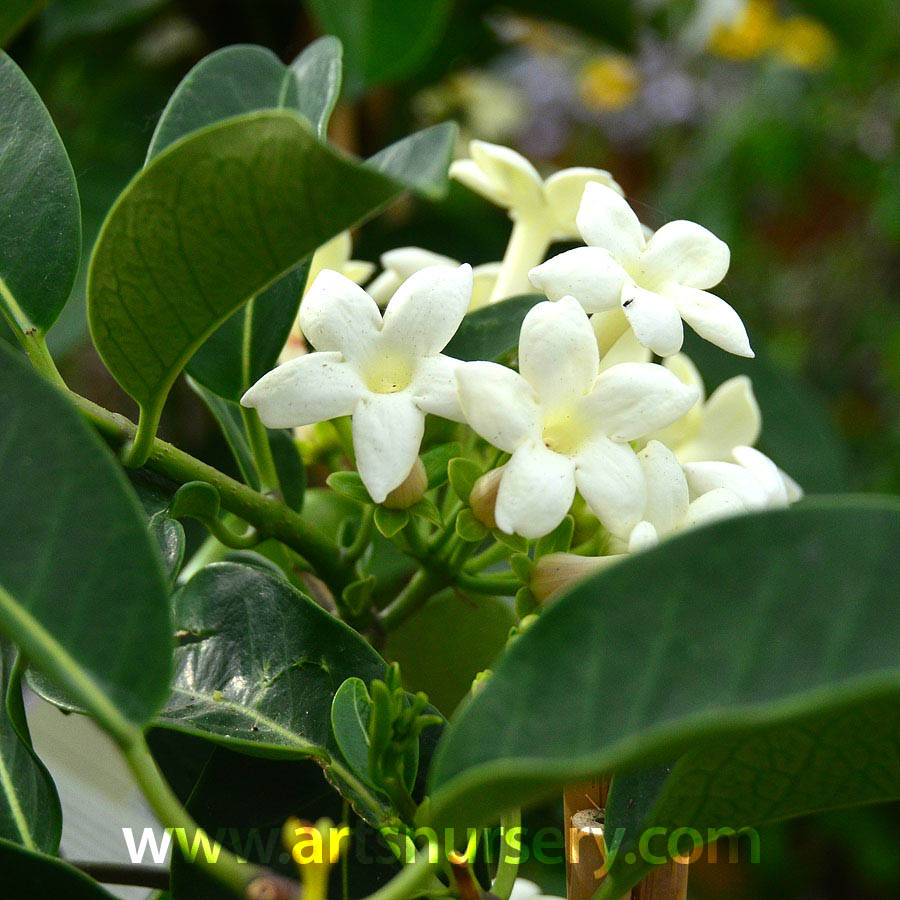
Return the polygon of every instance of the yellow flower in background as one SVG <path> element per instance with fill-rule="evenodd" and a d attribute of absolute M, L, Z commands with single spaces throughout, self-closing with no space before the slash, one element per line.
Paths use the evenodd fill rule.
<path fill-rule="evenodd" d="M 742 12 L 729 24 L 720 24 L 713 33 L 708 49 L 716 55 L 733 60 L 748 60 L 758 57 L 770 49 L 776 39 L 778 28 L 778 17 L 773 0 L 749 0 Z"/>
<path fill-rule="evenodd" d="M 579 91 L 584 104 L 592 109 L 604 111 L 614 111 L 626 108 L 636 97 L 641 87 L 641 78 L 638 69 L 628 57 L 618 54 L 606 54 L 588 63 L 582 71 L 579 82 Z"/>
<path fill-rule="evenodd" d="M 786 19 L 778 27 L 774 49 L 778 57 L 784 62 L 802 69 L 814 70 L 819 69 L 828 63 L 835 51 L 835 40 L 825 26 L 810 16 L 797 15 Z"/>

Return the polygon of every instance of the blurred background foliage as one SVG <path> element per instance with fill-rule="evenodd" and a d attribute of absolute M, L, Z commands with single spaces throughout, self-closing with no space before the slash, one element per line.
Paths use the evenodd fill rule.
<path fill-rule="evenodd" d="M 480 138 L 516 147 L 542 169 L 591 164 L 612 170 L 645 222 L 653 228 L 674 217 L 698 220 L 731 244 L 733 264 L 721 292 L 743 315 L 761 360 L 749 366 L 763 405 L 765 448 L 809 490 L 900 490 L 900 3 L 891 0 L 345 0 L 4 0 L 0 13 L 0 41 L 31 78 L 50 110 L 71 156 L 81 192 L 87 248 L 115 197 L 142 164 L 156 120 L 180 77 L 202 56 L 229 43 L 257 43 L 288 60 L 324 31 L 338 35 L 346 46 L 344 98 L 332 122 L 331 140 L 365 157 L 415 127 L 450 118 L 460 121 L 460 154 L 469 138 Z M 900 810 L 889 807 L 830 815 L 764 831 L 760 865 L 699 864 L 693 868 L 691 895 L 698 898 L 892 898 L 900 896 Z M 504 215 L 456 185 L 442 203 L 403 202 L 357 234 L 355 258 L 375 260 L 390 247 L 414 243 L 476 264 L 500 258 L 509 229 Z M 49 340 L 71 385 L 114 408 L 134 413 L 91 351 L 85 324 L 83 275 Z M 173 393 L 163 435 L 225 469 L 234 467 L 208 415 L 183 385 Z M 735 371 L 737 363 L 690 342 L 710 388 Z M 562 893 L 562 868 L 528 864 L 525 871 L 547 890 Z M 559 809 L 532 812 L 532 826 L 558 822 Z M 478 628 L 457 642 L 478 644 Z"/>

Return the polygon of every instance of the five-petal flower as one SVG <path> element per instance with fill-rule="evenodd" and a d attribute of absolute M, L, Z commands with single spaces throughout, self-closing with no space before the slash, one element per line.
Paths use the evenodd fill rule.
<path fill-rule="evenodd" d="M 577 488 L 602 523 L 613 533 L 626 532 L 640 520 L 646 500 L 643 473 L 629 442 L 675 421 L 691 407 L 699 395 L 696 389 L 685 385 L 661 365 L 623 362 L 601 372 L 597 342 L 585 312 L 573 298 L 563 298 L 558 303 L 542 302 L 531 309 L 522 324 L 519 346 L 519 373 L 492 362 L 465 363 L 456 370 L 460 402 L 466 421 L 483 439 L 512 455 L 504 468 L 497 495 L 494 517 L 500 530 L 533 538 L 547 534 L 565 517 Z"/>
<path fill-rule="evenodd" d="M 588 246 L 566 251 L 530 270 L 531 283 L 553 300 L 573 295 L 589 313 L 598 313 L 620 306 L 640 342 L 662 357 L 679 352 L 683 341 L 682 319 L 705 339 L 730 352 L 749 357 L 753 355 L 745 329 L 738 314 L 728 303 L 706 290 L 720 283 L 727 271 L 731 257 L 727 245 L 702 226 L 686 221 L 673 221 L 661 227 L 648 240 L 635 213 L 619 193 L 599 183 L 587 183 L 577 216 L 577 228 Z"/>
<path fill-rule="evenodd" d="M 359 474 L 374 501 L 379 503 L 406 479 L 416 461 L 423 434 L 425 413 L 462 421 L 453 374 L 459 362 L 441 354 L 466 312 L 472 292 L 472 268 L 466 264 L 455 268 L 438 264 L 415 273 L 396 291 L 382 316 L 375 301 L 353 281 L 329 269 L 321 272 L 303 300 L 299 317 L 300 328 L 317 351 L 287 362 L 267 374 L 245 393 L 241 401 L 244 406 L 256 408 L 264 424 L 270 427 L 291 427 L 311 424 L 344 415 L 352 415 L 352 436 Z"/>

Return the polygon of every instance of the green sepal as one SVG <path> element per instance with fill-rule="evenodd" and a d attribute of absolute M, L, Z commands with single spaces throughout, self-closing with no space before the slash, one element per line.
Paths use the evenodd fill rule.
<path fill-rule="evenodd" d="M 471 510 L 467 508 L 460 511 L 455 522 L 455 530 L 457 535 L 463 540 L 470 543 L 477 543 L 485 539 L 488 534 L 488 529 L 480 522 L 475 518 Z"/>
<path fill-rule="evenodd" d="M 356 472 L 341 471 L 330 474 L 326 480 L 326 484 L 337 493 L 359 503 L 370 504 L 374 502 L 365 487 L 360 477 Z"/>
<path fill-rule="evenodd" d="M 517 616 L 522 619 L 530 615 L 540 607 L 539 603 L 528 586 L 523 586 L 517 591 L 515 599 L 515 611 Z"/>
<path fill-rule="evenodd" d="M 439 510 L 435 503 L 426 497 L 424 497 L 406 511 L 411 515 L 416 516 L 424 519 L 437 527 L 443 527 L 443 519 Z"/>
<path fill-rule="evenodd" d="M 567 515 L 554 530 L 539 539 L 535 546 L 535 559 L 553 552 L 564 552 L 569 550 L 574 532 L 574 519 L 571 515 Z"/>
<path fill-rule="evenodd" d="M 526 553 L 528 546 L 528 540 L 521 536 L 516 534 L 507 534 L 496 528 L 491 531 L 496 540 L 502 543 L 515 551 Z"/>
<path fill-rule="evenodd" d="M 375 511 L 374 518 L 374 523 L 379 532 L 386 538 L 392 538 L 402 530 L 409 523 L 409 510 L 394 510 L 381 506 L 377 506 Z"/>
<path fill-rule="evenodd" d="M 467 503 L 475 482 L 482 475 L 482 469 L 479 464 L 465 457 L 457 457 L 449 461 L 447 468 L 448 478 L 452 488 L 460 500 Z"/>
<path fill-rule="evenodd" d="M 462 449 L 460 443 L 455 441 L 439 445 L 422 454 L 421 459 L 427 475 L 428 490 L 432 490 L 441 486 L 448 481 L 448 466 L 451 460 L 460 456 Z"/>
<path fill-rule="evenodd" d="M 524 553 L 515 553 L 508 561 L 513 572 L 523 583 L 528 584 L 530 580 L 534 564 L 530 557 Z"/>

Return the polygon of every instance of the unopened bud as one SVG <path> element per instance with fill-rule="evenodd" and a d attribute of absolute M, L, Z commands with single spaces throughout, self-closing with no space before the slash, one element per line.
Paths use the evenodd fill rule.
<path fill-rule="evenodd" d="M 428 482 L 426 470 L 421 458 L 417 458 L 407 478 L 396 488 L 388 494 L 382 504 L 385 508 L 401 510 L 409 508 L 421 500 L 426 492 Z"/>
<path fill-rule="evenodd" d="M 495 509 L 497 494 L 502 476 L 504 467 L 500 466 L 486 473 L 477 479 L 469 496 L 469 503 L 473 515 L 479 522 L 492 529 L 497 527 L 495 516 Z"/>
<path fill-rule="evenodd" d="M 285 822 L 282 831 L 282 841 L 297 866 L 303 882 L 303 895 L 306 900 L 326 900 L 329 868 L 338 861 L 350 830 L 345 826 L 335 827 L 329 819 L 320 819 L 314 824 L 291 818 Z"/>
<path fill-rule="evenodd" d="M 531 573 L 530 588 L 535 597 L 542 603 L 556 599 L 569 589 L 588 577 L 621 559 L 623 555 L 596 557 L 581 556 L 564 552 L 558 552 L 542 556 L 536 563 Z"/>
<path fill-rule="evenodd" d="M 472 696 L 477 696 L 483 689 L 486 685 L 492 674 L 491 669 L 486 669 L 476 674 L 471 686 L 471 692 Z"/>

